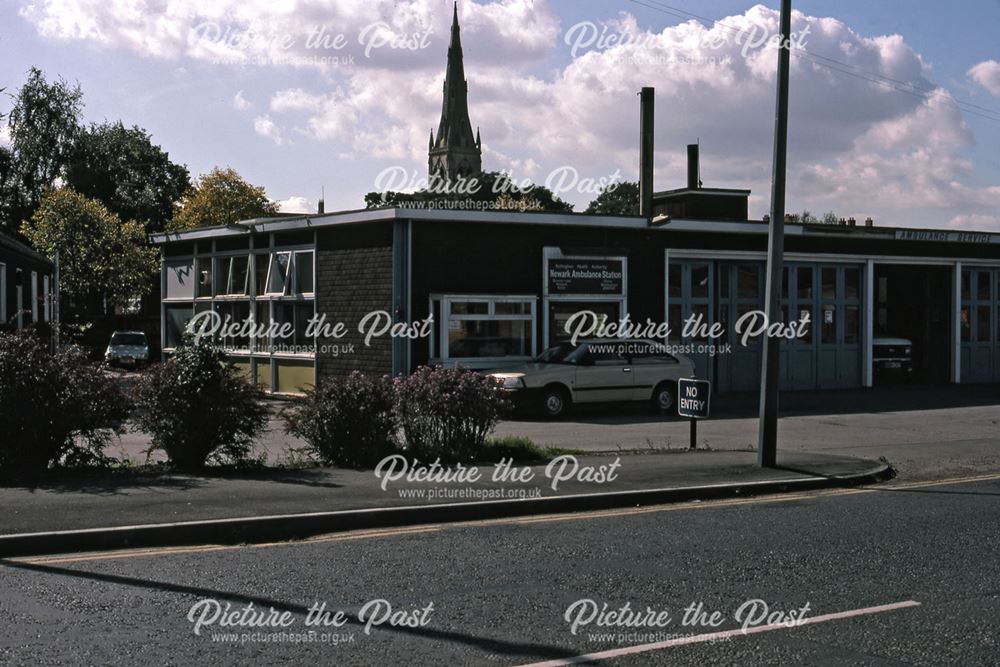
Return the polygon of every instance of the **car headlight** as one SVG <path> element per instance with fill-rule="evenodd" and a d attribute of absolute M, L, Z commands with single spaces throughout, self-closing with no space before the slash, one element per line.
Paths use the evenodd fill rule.
<path fill-rule="evenodd" d="M 521 377 L 504 377 L 503 380 L 503 389 L 520 389 L 525 387 L 525 383 Z"/>

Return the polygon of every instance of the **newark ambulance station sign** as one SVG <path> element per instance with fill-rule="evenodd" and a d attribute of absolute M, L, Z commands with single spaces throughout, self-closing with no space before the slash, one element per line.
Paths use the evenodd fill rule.
<path fill-rule="evenodd" d="M 548 264 L 548 294 L 598 294 L 621 295 L 623 291 L 623 261 L 615 259 L 549 259 Z"/>

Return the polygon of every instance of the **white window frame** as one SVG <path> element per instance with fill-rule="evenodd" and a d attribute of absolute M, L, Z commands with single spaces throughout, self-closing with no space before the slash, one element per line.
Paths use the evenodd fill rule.
<path fill-rule="evenodd" d="M 16 328 L 19 330 L 23 328 L 23 293 L 24 271 L 19 268 L 15 270 L 16 291 Z"/>
<path fill-rule="evenodd" d="M 292 294 L 300 294 L 304 296 L 312 296 L 315 294 L 316 280 L 316 269 L 315 252 L 312 248 L 305 250 L 299 250 L 293 251 L 290 267 L 290 272 L 293 278 Z M 298 257 L 303 254 L 308 254 L 312 256 L 312 283 L 313 289 L 308 292 L 302 292 L 298 283 Z"/>
<path fill-rule="evenodd" d="M 50 279 L 49 275 L 43 275 L 43 318 L 46 323 L 50 322 Z"/>
<path fill-rule="evenodd" d="M 264 296 L 283 296 L 289 293 L 289 275 L 292 274 L 293 266 L 293 251 L 289 250 L 275 250 L 270 252 L 268 271 L 265 280 L 265 285 Z M 277 257 L 282 254 L 288 256 L 288 262 L 285 273 L 282 287 L 282 291 L 271 291 L 270 286 L 272 273 L 275 269 L 276 261 Z"/>
<path fill-rule="evenodd" d="M 7 321 L 7 272 L 5 263 L 0 263 L 0 326 L 5 325 Z"/>
<path fill-rule="evenodd" d="M 39 319 L 38 314 L 38 276 L 37 271 L 32 271 L 31 274 L 30 294 L 31 298 L 31 311 L 32 323 L 38 323 Z"/>
<path fill-rule="evenodd" d="M 438 337 L 431 336 L 429 355 L 432 362 L 446 365 L 459 363 L 467 368 L 490 368 L 500 364 L 529 360 L 537 356 L 537 296 L 533 294 L 502 295 L 486 294 L 432 294 L 429 298 L 429 308 L 431 313 L 435 313 L 434 302 L 440 303 L 441 320 L 438 324 Z M 530 323 L 529 331 L 531 354 L 525 355 L 490 357 L 452 357 L 448 355 L 448 335 L 450 321 L 521 321 Z M 452 315 L 450 305 L 455 302 L 487 303 L 487 314 L 460 314 Z M 497 303 L 526 303 L 529 307 L 529 314 L 499 315 L 495 313 Z"/>

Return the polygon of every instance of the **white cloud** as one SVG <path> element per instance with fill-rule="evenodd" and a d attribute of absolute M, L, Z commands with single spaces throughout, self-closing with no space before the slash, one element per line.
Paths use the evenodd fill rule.
<path fill-rule="evenodd" d="M 10 129 L 9 125 L 3 124 L 5 125 L 0 126 L 0 146 L 8 146 L 11 144 L 11 140 Z"/>
<path fill-rule="evenodd" d="M 242 89 L 233 96 L 232 105 L 237 111 L 246 111 L 252 109 L 254 105 L 244 97 Z"/>
<path fill-rule="evenodd" d="M 271 139 L 278 147 L 284 143 L 284 139 L 280 129 L 271 119 L 267 114 L 263 116 L 259 116 L 254 119 L 254 131 L 259 135 Z"/>
<path fill-rule="evenodd" d="M 275 202 L 278 206 L 279 211 L 283 213 L 314 213 L 317 209 L 313 201 L 303 196 L 292 196 L 283 200 L 279 200 Z"/>
<path fill-rule="evenodd" d="M 967 76 L 993 95 L 1000 97 L 1000 63 L 995 60 L 986 60 L 975 65 L 967 71 Z"/>
<path fill-rule="evenodd" d="M 412 69 L 436 62 L 449 41 L 451 17 L 450 4 L 435 0 L 389 3 L 350 0 L 254 2 L 239 0 L 94 0 L 28 0 L 19 13 L 44 36 L 62 40 L 84 40 L 122 48 L 153 58 L 190 58 L 215 62 L 269 62 L 280 65 L 333 68 L 350 59 L 355 66 Z M 458 12 L 466 42 L 477 44 L 473 60 L 485 62 L 522 62 L 540 57 L 552 46 L 558 30 L 558 21 L 545 2 L 530 0 L 495 0 L 479 4 L 463 1 Z"/>

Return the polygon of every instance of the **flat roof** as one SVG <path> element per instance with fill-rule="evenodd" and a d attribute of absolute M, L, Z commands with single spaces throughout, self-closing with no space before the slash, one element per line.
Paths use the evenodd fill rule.
<path fill-rule="evenodd" d="M 339 225 L 399 220 L 570 226 L 574 227 L 733 234 L 767 234 L 769 225 L 760 221 L 733 221 L 656 217 L 651 223 L 641 216 L 613 216 L 578 213 L 495 211 L 479 211 L 389 207 L 304 215 L 252 219 L 226 226 L 207 227 L 184 231 L 153 234 L 150 238 L 154 244 L 238 236 L 242 234 L 280 232 L 322 228 Z M 985 231 L 879 226 L 851 226 L 817 223 L 785 223 L 785 233 L 789 235 L 844 237 L 907 241 L 929 241 L 989 244 L 1000 243 L 1000 234 Z"/>

